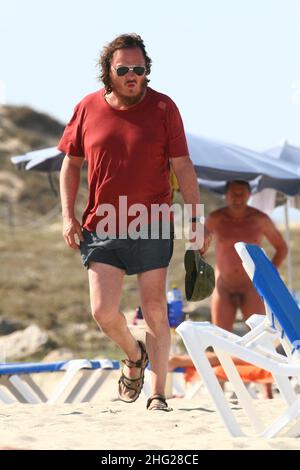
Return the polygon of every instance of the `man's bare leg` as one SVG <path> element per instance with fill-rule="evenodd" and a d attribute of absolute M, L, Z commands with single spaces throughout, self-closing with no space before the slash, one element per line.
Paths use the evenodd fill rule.
<path fill-rule="evenodd" d="M 228 331 L 232 331 L 235 317 L 236 313 L 236 307 L 233 303 L 230 294 L 222 284 L 222 280 L 218 279 L 214 290 L 212 296 L 211 311 L 212 323 Z"/>
<path fill-rule="evenodd" d="M 264 304 L 262 300 L 253 285 L 252 283 L 250 287 L 243 295 L 240 307 L 245 321 L 253 314 L 265 314 L 265 309 Z"/>
<path fill-rule="evenodd" d="M 170 349 L 170 330 L 168 321 L 166 296 L 165 291 L 166 278 L 167 268 L 161 268 L 138 274 L 138 279 L 141 298 L 141 304 L 144 317 L 147 327 L 146 340 L 148 353 L 151 366 L 152 390 L 152 395 L 157 394 L 164 395 L 165 391 L 165 386 L 168 367 L 168 361 Z"/>
<path fill-rule="evenodd" d="M 188 355 L 173 355 L 169 357 L 168 366 L 169 370 L 172 370 L 178 367 L 195 367 L 193 362 L 190 356 Z M 209 361 L 211 366 L 214 367 L 220 365 L 220 362 L 216 354 L 216 353 L 210 351 L 206 351 L 206 356 Z"/>
<path fill-rule="evenodd" d="M 181 367 L 194 367 L 194 364 L 190 356 L 186 355 L 171 355 L 168 361 L 168 370 L 171 371 L 174 369 Z"/>
<path fill-rule="evenodd" d="M 136 340 L 131 333 L 127 325 L 126 319 L 123 313 L 119 311 L 124 273 L 124 271 L 110 265 L 102 263 L 91 262 L 88 271 L 89 278 L 90 296 L 92 314 L 95 320 L 104 333 L 124 351 L 128 359 L 135 362 L 141 358 L 141 353 L 140 348 Z M 140 373 L 140 369 L 124 367 L 124 373 L 127 377 L 132 378 L 139 377 Z"/>

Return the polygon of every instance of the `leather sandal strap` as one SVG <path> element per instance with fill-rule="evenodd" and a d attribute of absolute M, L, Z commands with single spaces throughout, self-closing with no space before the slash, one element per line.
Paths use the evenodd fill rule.
<path fill-rule="evenodd" d="M 120 362 L 124 363 L 127 367 L 132 368 L 140 368 L 142 364 L 142 359 L 139 360 L 135 362 L 128 359 L 124 359 Z"/>
<path fill-rule="evenodd" d="M 149 408 L 153 400 L 157 399 L 158 400 L 167 406 L 168 406 L 166 400 L 167 399 L 163 396 L 158 394 L 156 394 L 152 396 L 147 400 L 147 409 Z"/>
<path fill-rule="evenodd" d="M 143 367 L 144 364 L 143 363 L 145 359 L 146 353 L 142 342 L 140 341 L 138 341 L 141 353 L 141 357 L 140 359 L 136 361 L 132 361 L 132 360 L 126 358 L 121 361 L 123 363 L 128 367 L 131 368 L 139 368 Z"/>
<path fill-rule="evenodd" d="M 125 384 L 125 385 L 127 384 L 123 381 L 126 380 L 130 383 L 132 382 L 136 382 L 142 379 L 143 377 L 143 376 L 136 378 L 129 378 L 123 374 L 122 375 L 119 380 L 119 384 L 121 382 Z"/>

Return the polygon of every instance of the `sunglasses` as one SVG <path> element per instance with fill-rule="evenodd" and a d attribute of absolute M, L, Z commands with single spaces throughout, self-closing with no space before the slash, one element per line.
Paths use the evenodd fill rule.
<path fill-rule="evenodd" d="M 118 76 L 125 76 L 129 71 L 133 71 L 136 75 L 141 76 L 145 74 L 146 68 L 142 66 L 120 66 L 116 68 L 114 67 L 112 67 L 116 72 Z"/>

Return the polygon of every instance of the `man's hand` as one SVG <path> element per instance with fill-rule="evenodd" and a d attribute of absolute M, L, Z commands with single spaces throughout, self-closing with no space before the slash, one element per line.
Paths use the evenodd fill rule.
<path fill-rule="evenodd" d="M 66 242 L 69 247 L 75 250 L 79 250 L 79 245 L 76 241 L 75 237 L 77 234 L 77 236 L 80 241 L 84 241 L 84 239 L 79 221 L 75 218 L 64 218 L 63 221 L 63 236 Z"/>
<path fill-rule="evenodd" d="M 209 247 L 212 240 L 212 231 L 211 233 L 205 225 L 204 227 L 204 239 L 203 244 L 201 248 L 200 250 L 199 248 L 199 252 L 201 256 L 205 254 Z"/>
<path fill-rule="evenodd" d="M 191 244 L 190 249 L 197 250 L 202 257 L 206 252 L 207 251 L 212 240 L 212 234 L 207 227 L 194 222 L 190 224 L 190 228 L 192 232 L 192 236 L 189 240 Z"/>

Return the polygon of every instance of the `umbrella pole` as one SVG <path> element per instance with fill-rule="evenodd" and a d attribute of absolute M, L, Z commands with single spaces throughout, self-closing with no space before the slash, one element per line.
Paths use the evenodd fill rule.
<path fill-rule="evenodd" d="M 48 172 L 47 175 L 48 175 L 48 179 L 51 189 L 56 197 L 57 196 L 58 196 L 57 190 L 56 190 L 52 176 L 52 172 Z"/>
<path fill-rule="evenodd" d="M 293 282 L 292 275 L 292 269 L 291 248 L 290 237 L 289 216 L 289 206 L 290 204 L 289 199 L 287 196 L 286 201 L 284 207 L 285 208 L 284 212 L 285 216 L 285 234 L 286 242 L 288 247 L 287 262 L 287 282 L 289 290 L 292 291 L 292 286 Z"/>

